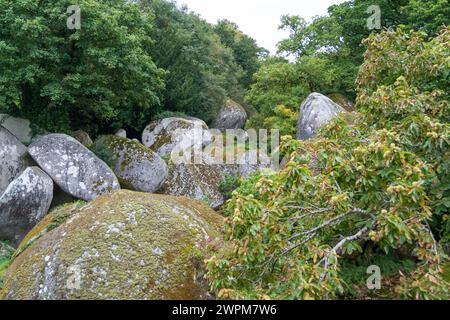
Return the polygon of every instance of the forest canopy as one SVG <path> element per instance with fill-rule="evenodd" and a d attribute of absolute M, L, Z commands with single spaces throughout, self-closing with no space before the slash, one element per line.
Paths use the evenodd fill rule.
<path fill-rule="evenodd" d="M 123 127 L 139 130 L 160 113 L 176 113 L 199 117 L 210 122 L 228 97 L 244 103 L 243 98 L 254 73 L 259 68 L 259 57 L 267 52 L 258 46 L 254 40 L 244 34 L 233 24 L 227 21 L 220 21 L 216 26 L 208 23 L 195 14 L 168 1 L 135 1 L 131 3 L 125 0 L 102 1 L 84 0 L 77 2 L 82 9 L 82 27 L 78 30 L 69 30 L 66 25 L 67 15 L 66 10 L 72 3 L 67 0 L 48 1 L 22 0 L 0 0 L 0 7 L 3 11 L 0 17 L 0 112 L 31 119 L 36 130 L 55 132 L 59 131 L 66 132 L 81 129 L 94 134 Z"/>

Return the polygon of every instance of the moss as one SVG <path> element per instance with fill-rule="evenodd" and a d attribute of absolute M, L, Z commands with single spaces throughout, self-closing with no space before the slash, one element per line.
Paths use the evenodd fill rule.
<path fill-rule="evenodd" d="M 203 271 L 193 267 L 193 262 L 200 257 L 208 257 L 211 253 L 209 248 L 221 239 L 220 233 L 217 229 L 222 225 L 223 219 L 202 203 L 184 198 L 148 194 L 121 190 L 99 198 L 77 210 L 73 216 L 61 226 L 43 235 L 15 259 L 8 271 L 6 286 L 11 298 L 96 299 L 184 299 L 207 298 L 207 285 L 200 280 Z M 78 266 L 81 271 L 82 289 L 69 291 L 66 287 L 69 267 Z M 41 284 L 47 293 L 39 289 Z"/>
<path fill-rule="evenodd" d="M 10 247 L 8 243 L 0 241 L 0 289 L 2 289 L 3 285 L 3 277 L 6 270 L 10 263 L 14 250 L 12 247 Z"/>
<path fill-rule="evenodd" d="M 106 162 L 115 173 L 122 187 L 130 189 L 134 189 L 133 183 L 126 174 L 128 168 L 137 162 L 146 161 L 153 161 L 157 155 L 150 149 L 138 142 L 121 137 L 112 135 L 105 135 L 98 138 L 95 142 L 91 150 Z"/>
<path fill-rule="evenodd" d="M 181 164 L 177 165 L 170 161 L 169 166 L 169 174 L 159 193 L 168 194 L 179 196 L 183 196 L 202 201 L 214 208 L 216 208 L 223 204 L 224 200 L 224 195 L 219 191 L 219 186 L 222 181 L 227 168 L 223 165 L 193 164 Z"/>
<path fill-rule="evenodd" d="M 21 242 L 18 247 L 14 253 L 13 258 L 14 258 L 21 254 L 25 250 L 29 247 L 38 239 L 47 233 L 61 225 L 71 217 L 84 205 L 87 203 L 81 200 L 73 203 L 66 204 L 56 208 L 46 215 L 25 237 Z"/>
<path fill-rule="evenodd" d="M 246 110 L 239 104 L 232 100 L 228 99 L 225 104 L 225 107 L 228 108 L 236 109 L 240 111 L 241 112 L 246 114 Z"/>

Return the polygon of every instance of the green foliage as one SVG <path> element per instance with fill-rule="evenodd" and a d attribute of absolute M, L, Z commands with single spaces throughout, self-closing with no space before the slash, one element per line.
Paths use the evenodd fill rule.
<path fill-rule="evenodd" d="M 144 123 L 150 111 L 159 104 L 159 93 L 163 88 L 163 71 L 157 68 L 149 54 L 149 50 L 152 40 L 149 36 L 151 31 L 153 15 L 149 12 L 143 14 L 138 6 L 123 0 L 106 1 L 82 0 L 77 2 L 82 11 L 81 30 L 71 30 L 67 28 L 66 21 L 69 16 L 66 11 L 73 2 L 66 0 L 45 1 L 27 0 L 0 0 L 0 7 L 5 9 L 0 17 L 0 111 L 33 119 L 32 124 L 44 130 L 68 132 L 72 129 L 84 129 L 89 132 L 94 132 L 104 126 L 116 123 L 123 126 L 138 128 Z"/>
<path fill-rule="evenodd" d="M 139 131 L 157 114 L 165 111 L 178 112 L 201 118 L 208 122 L 212 120 L 227 98 L 242 101 L 253 74 L 259 67 L 258 57 L 265 51 L 257 46 L 255 41 L 238 30 L 233 24 L 223 21 L 216 26 L 208 23 L 184 8 L 178 9 L 175 3 L 162 0 L 152 1 L 99 0 L 82 0 L 78 2 L 82 13 L 80 30 L 69 30 L 66 23 L 69 16 L 66 11 L 72 3 L 67 0 L 46 1 L 28 0 L 0 0 L 0 7 L 5 9 L 0 18 L 0 112 L 30 119 L 36 133 L 47 132 L 67 132 L 82 129 L 93 135 L 124 127 Z"/>
<path fill-rule="evenodd" d="M 216 33 L 214 27 L 194 14 L 189 12 L 185 9 L 179 10 L 174 3 L 160 0 L 155 0 L 148 4 L 155 16 L 155 26 L 152 30 L 151 37 L 155 40 L 151 50 L 151 54 L 157 65 L 169 72 L 165 78 L 166 86 L 162 99 L 163 103 L 158 112 L 163 110 L 183 113 L 200 118 L 208 122 L 214 118 L 220 108 L 228 97 L 234 98 L 243 95 L 239 81 L 243 75 L 243 70 L 235 61 L 232 50 L 221 43 L 220 38 Z"/>
<path fill-rule="evenodd" d="M 375 37 L 368 38 L 365 43 L 368 48 L 365 62 L 362 66 L 360 76 L 357 81 L 359 94 L 356 107 L 365 114 L 369 125 L 376 128 L 396 126 L 401 134 L 401 147 L 414 153 L 430 166 L 430 173 L 425 182 L 427 193 L 430 199 L 431 206 L 435 215 L 432 224 L 440 238 L 444 238 L 446 244 L 450 239 L 450 228 L 448 216 L 450 209 L 450 127 L 449 123 L 450 115 L 449 93 L 448 88 L 450 84 L 449 74 L 450 68 L 450 32 L 448 28 L 439 35 L 430 41 L 426 41 L 424 33 L 385 32 Z"/>
<path fill-rule="evenodd" d="M 281 135 L 295 134 L 297 112 L 301 102 L 309 93 L 308 85 L 301 76 L 300 70 L 298 70 L 298 65 L 290 63 L 284 59 L 276 58 L 268 58 L 262 63 L 261 68 L 254 74 L 254 82 L 247 94 L 246 101 L 253 106 L 256 112 L 252 114 L 247 124 L 247 128 L 262 129 L 262 128 L 269 129 L 275 128 L 281 130 Z"/>
<path fill-rule="evenodd" d="M 225 174 L 224 178 L 219 185 L 219 191 L 223 194 L 224 194 L 227 199 L 231 198 L 232 194 L 234 190 L 238 189 L 241 184 L 241 178 L 237 176 L 226 174 Z"/>
<path fill-rule="evenodd" d="M 254 73 L 259 69 L 260 65 L 259 58 L 268 55 L 267 51 L 257 45 L 255 40 L 241 32 L 237 25 L 227 20 L 220 20 L 214 28 L 215 32 L 219 35 L 222 44 L 231 49 L 235 60 L 244 72 L 239 82 L 242 87 L 246 89 L 251 85 Z"/>
<path fill-rule="evenodd" d="M 410 259 L 402 257 L 392 253 L 388 255 L 381 253 L 375 254 L 370 251 L 364 254 L 359 256 L 355 259 L 344 258 L 341 263 L 340 275 L 345 283 L 345 294 L 341 298 L 348 299 L 364 299 L 368 298 L 377 299 L 397 299 L 395 287 L 399 280 L 401 273 L 405 274 L 409 274 L 417 267 L 416 262 Z M 375 265 L 379 267 L 382 275 L 382 282 L 380 290 L 368 290 L 366 285 L 368 276 L 367 271 L 369 267 Z"/>
<path fill-rule="evenodd" d="M 440 31 L 443 26 L 448 26 L 450 19 L 450 8 L 448 0 L 409 0 L 402 11 L 406 14 L 404 25 L 409 29 L 425 31 L 429 36 L 433 36 Z"/>
<path fill-rule="evenodd" d="M 366 12 L 371 5 L 379 5 L 381 12 L 381 28 L 386 29 L 401 26 L 406 30 L 419 30 L 433 37 L 444 26 L 448 25 L 450 20 L 450 7 L 447 0 L 351 0 L 329 7 L 328 15 L 316 17 L 309 23 L 299 16 L 283 16 L 280 28 L 290 31 L 290 37 L 280 42 L 279 47 L 279 52 L 296 57 L 299 64 L 309 64 L 302 60 L 306 57 L 313 57 L 328 67 L 317 70 L 312 74 L 320 81 L 325 78 L 333 77 L 331 82 L 324 81 L 321 85 L 321 90 L 314 89 L 310 91 L 323 91 L 327 93 L 334 90 L 353 98 L 355 94 L 354 82 L 358 73 L 358 67 L 363 61 L 364 47 L 361 42 L 372 33 L 377 33 L 382 30 L 370 30 L 367 26 L 367 20 L 371 14 Z"/>
<path fill-rule="evenodd" d="M 7 244 L 9 243 L 5 243 L 0 241 L 0 289 L 2 288 L 3 284 L 3 275 L 10 263 L 10 261 L 14 252 L 14 249 Z"/>
<path fill-rule="evenodd" d="M 343 114 L 321 129 L 317 140 L 297 141 L 285 136 L 281 148 L 281 154 L 290 154 L 290 160 L 284 169 L 279 172 L 246 182 L 235 192 L 225 208 L 227 237 L 233 250 L 219 253 L 208 261 L 211 288 L 222 298 L 321 299 L 350 295 L 346 264 L 341 263 L 343 258 L 357 257 L 367 253 L 365 244 L 371 244 L 387 254 L 400 250 L 410 259 L 420 263 L 412 272 L 408 268 L 395 286 L 395 297 L 422 299 L 448 299 L 449 284 L 443 276 L 443 266 L 448 258 L 441 249 L 449 232 L 441 230 L 445 216 L 448 221 L 448 161 L 450 131 L 447 94 L 440 89 L 448 78 L 447 68 L 449 52 L 448 30 L 444 30 L 438 37 L 429 41 L 416 33 L 409 35 L 400 32 L 385 32 L 369 38 L 365 43 L 368 49 L 358 80 L 357 108 L 363 113 Z M 386 67 L 385 62 L 398 57 L 403 62 L 395 68 Z M 421 47 L 420 53 L 407 53 L 416 46 Z M 372 259 L 379 260 L 380 253 L 373 253 Z"/>
<path fill-rule="evenodd" d="M 309 93 L 307 86 L 302 81 L 298 72 L 295 64 L 288 63 L 286 60 L 278 58 L 269 58 L 264 61 L 261 67 L 254 76 L 254 82 L 246 97 L 247 101 L 260 113 L 264 116 L 268 116 L 277 105 L 283 105 L 292 110 L 296 110 L 304 97 L 306 97 Z"/>
<path fill-rule="evenodd" d="M 166 111 L 162 111 L 151 118 L 155 121 L 173 117 L 184 118 L 188 116 L 185 113 L 181 112 Z"/>
<path fill-rule="evenodd" d="M 263 126 L 265 128 L 276 129 L 280 131 L 280 135 L 283 136 L 288 135 L 295 136 L 296 133 L 297 123 L 299 117 L 299 113 L 292 110 L 282 105 L 278 105 L 273 111 L 273 115 L 268 117 L 264 119 Z M 249 126 L 250 128 L 252 124 L 250 120 Z"/>

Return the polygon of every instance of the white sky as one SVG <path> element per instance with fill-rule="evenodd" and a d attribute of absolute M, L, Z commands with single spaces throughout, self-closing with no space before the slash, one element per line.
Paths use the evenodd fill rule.
<path fill-rule="evenodd" d="M 327 9 L 330 5 L 345 2 L 345 0 L 177 0 L 179 5 L 186 4 L 190 10 L 200 14 L 203 18 L 212 23 L 216 22 L 220 19 L 226 19 L 236 23 L 242 31 L 257 40 L 258 44 L 263 47 L 270 50 L 272 54 L 276 54 L 276 44 L 281 40 L 287 37 L 288 33 L 285 31 L 278 30 L 281 16 L 285 14 L 298 15 L 308 20 L 317 15 L 323 15 L 327 13 Z"/>

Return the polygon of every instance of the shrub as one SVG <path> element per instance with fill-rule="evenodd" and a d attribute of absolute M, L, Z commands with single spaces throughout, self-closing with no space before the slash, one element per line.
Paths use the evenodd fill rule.
<path fill-rule="evenodd" d="M 208 261 L 211 288 L 222 298 L 322 299 L 339 297 L 349 293 L 341 258 L 354 258 L 364 254 L 368 243 L 387 255 L 400 250 L 411 260 L 419 262 L 413 271 L 406 270 L 395 290 L 398 297 L 432 299 L 448 297 L 449 284 L 443 276 L 443 266 L 448 259 L 441 247 L 448 237 L 448 179 L 449 140 L 450 132 L 447 95 L 440 89 L 448 74 L 448 58 L 449 52 L 448 30 L 429 42 L 418 33 L 386 32 L 372 36 L 365 42 L 368 49 L 359 75 L 357 107 L 361 113 L 341 115 L 320 130 L 317 140 L 297 141 L 285 136 L 281 149 L 281 154 L 290 154 L 290 161 L 282 171 L 245 183 L 235 192 L 225 208 L 227 236 L 233 251 L 219 253 Z M 398 66 L 386 68 L 383 60 L 402 59 Z M 421 48 L 419 57 L 413 49 L 410 56 L 401 56 L 415 46 Z"/>

